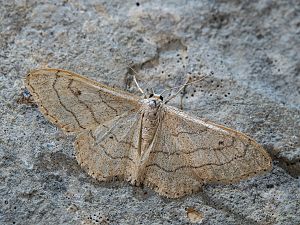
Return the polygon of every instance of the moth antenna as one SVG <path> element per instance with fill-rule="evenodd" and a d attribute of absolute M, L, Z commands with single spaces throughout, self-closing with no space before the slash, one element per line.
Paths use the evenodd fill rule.
<path fill-rule="evenodd" d="M 134 76 L 139 74 L 129 65 L 126 66 L 131 69 L 135 75 L 133 75 L 133 79 L 135 83 L 135 84 L 140 92 L 142 93 L 144 98 L 146 98 L 146 95 L 142 88 L 140 87 L 136 79 L 136 76 Z M 119 51 L 116 52 L 120 57 L 125 59 L 125 58 L 121 52 Z M 113 40 L 112 40 L 113 42 L 115 41 Z"/>
<path fill-rule="evenodd" d="M 206 75 L 202 77 L 195 81 L 189 82 L 190 78 L 190 76 L 187 80 L 184 85 L 174 87 L 169 89 L 164 90 L 162 93 L 162 95 L 165 91 L 169 91 L 176 88 L 180 88 L 179 89 L 175 94 L 170 96 L 165 102 L 166 105 L 170 100 L 171 100 L 177 96 L 183 89 L 184 88 L 189 85 L 203 80 L 209 75 Z"/>
<path fill-rule="evenodd" d="M 136 77 L 137 76 L 133 75 L 133 79 L 139 91 L 142 93 L 144 98 L 146 98 L 146 94 L 145 93 L 139 85 L 136 79 Z M 133 72 L 137 75 L 137 73 L 132 67 L 128 66 Z"/>
<path fill-rule="evenodd" d="M 163 90 L 160 94 L 161 97 L 168 89 L 164 89 L 166 90 Z"/>

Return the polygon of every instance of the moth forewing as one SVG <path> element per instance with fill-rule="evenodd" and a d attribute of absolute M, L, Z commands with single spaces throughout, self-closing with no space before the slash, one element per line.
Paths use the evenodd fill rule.
<path fill-rule="evenodd" d="M 26 78 L 25 83 L 27 87 L 37 103 L 41 112 L 53 123 L 61 128 L 67 133 L 77 133 L 87 129 L 91 129 L 127 111 L 137 111 L 140 107 L 139 102 L 139 98 L 128 93 L 112 88 L 71 72 L 59 69 L 42 69 L 40 70 L 35 70 L 29 73 Z"/>

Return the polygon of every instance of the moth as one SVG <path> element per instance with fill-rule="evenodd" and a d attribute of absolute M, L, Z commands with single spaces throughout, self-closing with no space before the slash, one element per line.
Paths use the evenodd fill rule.
<path fill-rule="evenodd" d="M 167 104 L 174 95 L 165 100 L 162 95 L 153 93 L 149 96 L 139 97 L 130 93 L 107 86 L 69 71 L 58 69 L 41 69 L 30 72 L 27 76 L 25 82 L 27 87 L 44 116 L 67 134 L 76 134 L 75 146 L 76 158 L 81 167 L 90 175 L 99 181 L 109 181 L 116 178 L 129 181 L 133 185 L 145 185 L 155 190 L 161 195 L 171 198 L 178 198 L 199 191 L 202 185 L 212 183 L 229 184 L 261 174 L 271 169 L 272 161 L 266 150 L 251 138 L 239 132 L 206 120 L 201 120 Z M 143 93 L 142 89 L 138 86 L 139 90 Z"/>

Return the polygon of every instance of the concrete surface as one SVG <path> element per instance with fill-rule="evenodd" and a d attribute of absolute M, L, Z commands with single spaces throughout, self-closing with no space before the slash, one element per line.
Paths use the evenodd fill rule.
<path fill-rule="evenodd" d="M 294 225 L 300 224 L 300 103 L 300 5 L 298 0 L 226 1 L 125 1 L 42 1 L 26 0 L 6 1 L 0 2 L 0 181 L 0 224 L 190 224 L 186 209 L 191 208 L 203 216 L 201 224 L 271 224 Z M 274 167 L 271 173 L 232 185 L 206 185 L 202 192 L 177 200 L 162 198 L 150 190 L 131 186 L 125 182 L 102 183 L 89 178 L 78 165 L 74 157 L 73 137 L 68 137 L 46 120 L 37 109 L 24 87 L 23 79 L 28 71 L 45 66 L 70 70 L 110 85 L 136 93 L 128 65 L 138 72 L 137 78 L 144 88 L 154 87 L 157 91 L 183 83 L 187 76 L 210 75 L 205 81 L 186 88 L 172 104 L 194 114 L 244 132 L 254 138 L 268 150 L 274 160 Z"/>

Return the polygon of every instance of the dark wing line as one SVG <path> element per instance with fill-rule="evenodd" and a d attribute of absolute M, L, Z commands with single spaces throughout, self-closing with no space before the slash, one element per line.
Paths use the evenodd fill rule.
<path fill-rule="evenodd" d="M 169 155 L 187 155 L 192 154 L 201 150 L 207 151 L 205 150 L 221 151 L 221 153 L 223 149 L 226 149 L 232 147 L 234 144 L 234 139 L 233 141 L 230 145 L 216 148 L 204 147 L 200 147 L 188 152 L 181 152 L 183 153 L 174 152 L 170 153 L 172 152 L 160 151 L 152 151 L 152 153 L 159 153 Z"/>
<path fill-rule="evenodd" d="M 46 117 L 48 117 L 51 122 L 60 127 L 60 125 L 58 123 L 58 119 L 50 114 L 49 115 L 49 111 L 46 108 L 42 106 L 41 102 L 42 102 L 40 97 L 38 93 L 36 92 L 34 87 L 33 87 L 29 81 L 30 80 L 26 80 L 26 82 L 27 86 L 30 90 L 31 88 L 30 93 L 36 96 L 35 99 L 37 99 L 36 103 L 39 103 L 36 105 L 38 105 L 40 109 Z"/>
<path fill-rule="evenodd" d="M 105 150 L 105 146 L 102 145 L 104 144 L 99 144 L 99 145 L 102 149 L 105 155 L 110 158 L 113 159 L 130 159 L 128 160 L 133 161 L 133 159 L 128 156 L 124 155 L 125 156 L 114 156 L 110 154 Z"/>
<path fill-rule="evenodd" d="M 126 138 L 128 133 L 119 139 L 115 134 L 111 132 L 118 124 L 123 117 L 121 116 L 119 116 L 118 120 L 114 123 L 113 127 L 110 128 L 104 125 L 101 125 L 104 127 L 109 130 L 105 133 L 101 139 L 101 141 L 96 141 L 96 137 L 93 134 L 91 129 L 89 132 L 95 143 L 99 143 L 99 145 L 102 149 L 106 156 L 107 155 L 109 158 L 114 159 L 123 159 L 125 158 L 131 160 L 129 161 L 133 161 L 133 159 L 128 156 L 124 155 L 125 156 L 114 156 L 109 153 L 105 150 L 105 146 L 102 146 L 104 145 L 100 143 L 105 139 L 110 137 L 107 136 L 113 136 L 114 139 L 119 143 L 124 143 L 128 145 L 129 145 L 130 148 L 136 148 L 132 143 L 133 136 L 132 134 L 131 141 L 126 141 L 125 138 Z M 132 125 L 129 130 L 129 133 L 131 130 L 135 125 L 138 120 L 136 120 L 136 122 L 132 124 Z M 138 114 L 140 113 L 136 113 L 136 117 Z M 126 114 L 125 112 L 124 115 Z"/>
<path fill-rule="evenodd" d="M 100 91 L 98 91 L 98 95 L 102 102 L 109 108 L 117 114 L 117 110 L 114 108 L 104 100 Z"/>
<path fill-rule="evenodd" d="M 159 165 L 157 163 L 153 163 L 146 166 L 147 167 L 156 166 L 162 170 L 166 172 L 176 172 L 176 171 L 181 169 L 188 168 L 196 169 L 201 168 L 205 166 L 220 166 L 231 163 L 234 160 L 236 160 L 240 158 L 244 158 L 244 157 L 246 154 L 246 150 L 248 146 L 247 144 L 244 149 L 243 155 L 232 158 L 232 159 L 225 163 L 209 163 L 203 164 L 199 166 L 195 166 L 187 165 L 174 168 L 176 169 L 171 170 L 167 170 L 163 168 Z"/>
<path fill-rule="evenodd" d="M 71 91 L 74 97 L 77 98 L 78 102 L 83 105 L 85 105 L 85 106 L 90 112 L 94 121 L 95 121 L 95 123 L 99 125 L 100 123 L 97 119 L 94 112 L 90 106 L 83 101 L 79 99 L 78 95 L 75 92 L 72 88 L 73 87 L 71 87 L 74 81 L 73 79 L 72 79 L 67 88 Z"/>
<path fill-rule="evenodd" d="M 83 129 L 86 129 L 86 127 L 83 127 L 80 123 L 77 117 L 74 112 L 67 108 L 63 102 L 62 102 L 60 97 L 58 93 L 58 90 L 56 88 L 56 84 L 59 77 L 58 74 L 59 73 L 58 71 L 55 75 L 55 78 L 52 84 L 52 87 L 56 94 L 56 96 L 60 104 L 66 112 L 70 113 L 74 118 L 79 127 Z"/>

